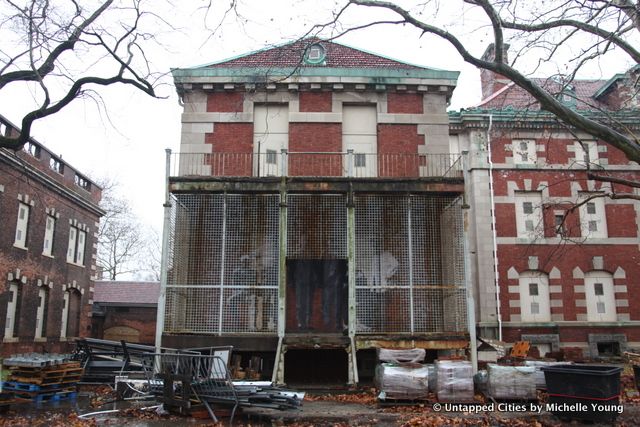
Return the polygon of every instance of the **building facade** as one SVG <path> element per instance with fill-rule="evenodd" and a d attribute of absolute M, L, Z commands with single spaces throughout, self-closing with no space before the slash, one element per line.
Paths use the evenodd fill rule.
<path fill-rule="evenodd" d="M 306 381 L 358 382 L 359 378 L 371 377 L 376 347 L 424 347 L 435 357 L 439 352 L 462 350 L 468 345 L 465 291 L 462 160 L 449 152 L 449 129 L 446 108 L 459 73 L 413 66 L 325 40 L 308 39 L 200 67 L 173 70 L 175 84 L 184 106 L 180 152 L 171 158 L 167 231 L 166 284 L 160 307 L 162 345 L 181 348 L 230 343 L 236 352 L 263 357 L 263 376 L 290 383 L 304 377 Z M 316 366 L 316 377 L 309 376 L 309 364 Z"/>
<path fill-rule="evenodd" d="M 640 223 L 640 206 L 637 201 L 623 195 L 637 195 L 637 190 L 626 185 L 590 179 L 594 175 L 638 182 L 640 169 L 619 150 L 585 133 L 565 125 L 543 110 L 531 96 L 504 78 L 485 70 L 481 73 L 483 100 L 478 106 L 450 114 L 452 145 L 469 152 L 469 177 L 466 190 L 475 221 L 470 231 L 470 254 L 480 335 L 509 341 L 528 340 L 538 347 L 542 354 L 565 347 L 581 347 L 586 358 L 620 353 L 627 348 L 640 346 L 640 292 L 637 285 L 640 281 L 638 228 Z M 632 134 L 638 131 L 640 115 L 635 91 L 630 90 L 635 81 L 636 69 L 607 80 L 576 80 L 567 85 L 559 79 L 536 79 L 538 84 L 545 87 L 567 105 L 594 119 L 616 126 L 619 131 Z M 494 55 L 491 46 L 484 55 Z"/>
<path fill-rule="evenodd" d="M 0 275 L 4 283 L 0 290 L 0 328 L 3 332 L 1 351 L 2 355 L 36 351 L 65 352 L 71 348 L 69 343 L 75 337 L 89 335 L 96 248 L 96 234 L 100 217 L 103 213 L 99 206 L 101 188 L 32 138 L 21 151 L 0 150 L 0 215 L 4 221 L 0 231 Z M 0 132 L 7 135 L 18 131 L 16 127 L 0 116 Z"/>
<path fill-rule="evenodd" d="M 155 338 L 157 307 L 160 289 L 159 282 L 139 282 L 96 280 L 94 287 L 94 300 L 92 308 L 92 338 L 103 339 L 117 341 L 124 340 L 131 343 L 154 344 Z"/>

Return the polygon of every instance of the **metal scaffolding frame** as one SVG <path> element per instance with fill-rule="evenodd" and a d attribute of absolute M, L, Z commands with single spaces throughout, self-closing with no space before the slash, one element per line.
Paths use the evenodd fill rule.
<path fill-rule="evenodd" d="M 287 259 L 342 259 L 348 261 L 349 271 L 349 336 L 369 334 L 400 334 L 463 333 L 467 331 L 465 293 L 463 216 L 461 199 L 455 196 L 435 194 L 287 194 L 256 194 L 206 193 L 172 194 L 168 243 L 166 300 L 163 332 L 198 334 L 284 336 L 286 285 L 283 269 Z"/>

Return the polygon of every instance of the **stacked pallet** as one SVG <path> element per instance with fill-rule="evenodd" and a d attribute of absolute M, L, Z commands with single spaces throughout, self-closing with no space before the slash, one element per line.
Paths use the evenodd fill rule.
<path fill-rule="evenodd" d="M 11 393 L 17 402 L 31 402 L 35 403 L 54 402 L 77 398 L 77 384 L 80 380 L 83 372 L 79 362 L 65 360 L 64 358 L 29 355 L 25 356 L 13 357 L 4 361 L 4 366 L 11 371 L 7 381 L 3 382 L 3 391 Z"/>

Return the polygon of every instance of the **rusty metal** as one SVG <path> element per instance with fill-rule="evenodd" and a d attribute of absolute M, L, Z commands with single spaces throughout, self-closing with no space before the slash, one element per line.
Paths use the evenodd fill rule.
<path fill-rule="evenodd" d="M 469 343 L 468 339 L 462 339 L 458 337 L 457 339 L 404 339 L 400 338 L 396 339 L 378 339 L 356 338 L 356 347 L 358 350 L 375 348 L 398 349 L 405 349 L 422 348 L 428 350 L 440 350 L 463 349 L 468 347 Z"/>

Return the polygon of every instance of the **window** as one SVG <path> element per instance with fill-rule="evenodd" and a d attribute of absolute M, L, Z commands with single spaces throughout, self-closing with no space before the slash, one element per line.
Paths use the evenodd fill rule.
<path fill-rule="evenodd" d="M 575 161 L 577 165 L 587 166 L 587 153 L 588 155 L 588 162 L 592 165 L 599 165 L 598 147 L 595 141 L 583 141 L 582 144 L 579 142 L 575 142 L 574 146 L 575 156 Z"/>
<path fill-rule="evenodd" d="M 269 164 L 277 164 L 277 151 L 275 150 L 266 149 L 266 163 Z"/>
<path fill-rule="evenodd" d="M 535 140 L 523 140 L 517 141 L 513 140 L 513 154 L 514 164 L 536 164 L 537 158 L 537 153 L 536 144 Z"/>
<path fill-rule="evenodd" d="M 78 337 L 80 330 L 81 302 L 81 293 L 75 289 L 70 289 L 64 293 L 63 302 L 63 310 L 61 330 L 61 338 L 70 337 Z"/>
<path fill-rule="evenodd" d="M 84 258 L 86 235 L 85 231 L 81 230 L 74 226 L 70 226 L 69 241 L 67 256 L 67 262 L 82 266 L 84 263 Z"/>
<path fill-rule="evenodd" d="M 53 246 L 53 242 L 55 227 L 55 221 L 56 223 L 55 217 L 51 216 L 52 215 L 47 215 L 45 228 L 43 248 L 43 255 L 52 256 Z"/>
<path fill-rule="evenodd" d="M 615 297 L 613 283 L 613 279 L 610 273 L 601 271 L 587 273 L 585 276 L 585 288 L 587 311 L 587 320 L 596 322 L 601 321 L 606 321 L 608 322 L 617 321 L 617 316 L 615 304 Z"/>
<path fill-rule="evenodd" d="M 311 64 L 319 64 L 323 62 L 325 58 L 326 54 L 324 47 L 320 44 L 317 43 L 310 46 L 307 51 L 305 57 L 305 62 Z"/>
<path fill-rule="evenodd" d="M 91 187 L 90 181 L 82 176 L 78 174 L 75 174 L 74 179 L 74 183 L 78 186 L 88 191 L 90 191 Z"/>
<path fill-rule="evenodd" d="M 36 316 L 36 325 L 35 338 L 42 338 L 46 336 L 46 331 L 47 319 L 48 309 L 47 311 L 49 296 L 49 288 L 42 286 L 39 290 L 38 294 L 39 300 Z"/>
<path fill-rule="evenodd" d="M 583 204 L 579 207 L 580 218 L 582 237 L 589 238 L 606 238 L 608 234 L 606 220 L 605 207 L 603 198 L 594 198 Z M 579 198 L 583 200 L 586 198 L 593 197 L 595 194 L 583 194 Z"/>
<path fill-rule="evenodd" d="M 354 166 L 357 167 L 366 167 L 366 155 L 361 153 L 357 153 L 355 154 L 354 155 Z"/>
<path fill-rule="evenodd" d="M 23 203 L 19 203 L 19 206 L 14 245 L 21 248 L 26 248 L 27 246 L 28 228 L 30 208 L 29 205 Z"/>
<path fill-rule="evenodd" d="M 522 192 L 516 194 L 516 216 L 517 236 L 521 238 L 531 238 L 542 237 L 543 226 L 542 209 L 542 197 L 540 192 Z"/>
<path fill-rule="evenodd" d="M 594 294 L 597 296 L 603 296 L 604 294 L 604 287 L 603 283 L 594 283 Z"/>
<path fill-rule="evenodd" d="M 531 271 L 521 274 L 519 282 L 520 291 L 521 313 L 521 318 L 522 322 L 547 322 L 551 321 L 549 288 L 548 283 L 548 279 L 546 275 L 539 272 Z"/>
<path fill-rule="evenodd" d="M 561 236 L 565 235 L 564 220 L 564 215 L 562 214 L 556 214 L 554 217 L 554 221 L 555 231 L 556 235 Z"/>
<path fill-rule="evenodd" d="M 20 283 L 13 281 L 9 286 L 9 299 L 6 314 L 4 338 L 14 338 L 18 337 L 20 314 L 21 292 L 21 287 Z"/>

